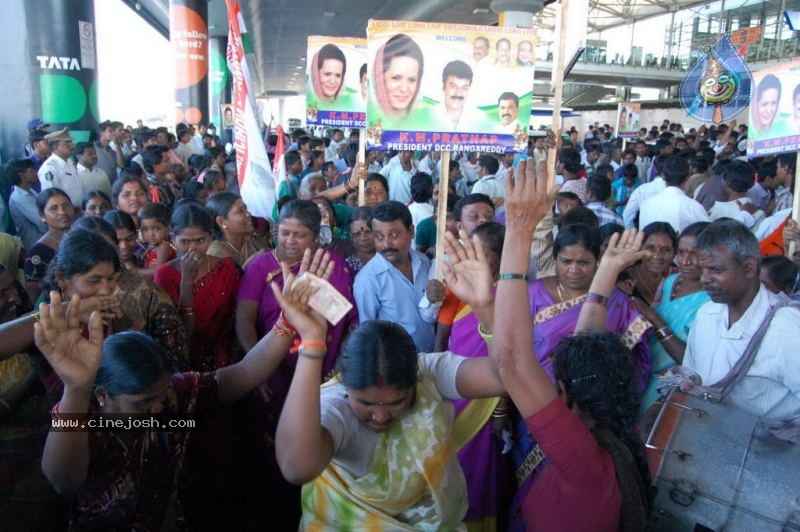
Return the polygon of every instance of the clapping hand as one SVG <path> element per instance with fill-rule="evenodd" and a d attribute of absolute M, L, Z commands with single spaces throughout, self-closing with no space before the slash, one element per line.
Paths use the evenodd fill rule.
<path fill-rule="evenodd" d="M 494 294 L 492 289 L 493 279 L 491 269 L 484 252 L 482 243 L 478 237 L 474 237 L 471 241 L 463 229 L 460 233 L 461 241 L 449 232 L 445 234 L 445 251 L 451 263 L 443 262 L 444 275 L 447 285 L 456 297 L 468 304 L 474 308 L 494 303 Z"/>
<path fill-rule="evenodd" d="M 34 337 L 36 346 L 43 354 L 67 389 L 91 388 L 102 359 L 103 329 L 101 313 L 97 311 L 92 312 L 88 321 L 89 339 L 82 337 L 78 311 L 81 307 L 81 299 L 76 293 L 68 305 L 62 305 L 60 293 L 53 291 L 51 295 L 51 304 L 40 304 L 40 321 L 34 324 Z"/>
<path fill-rule="evenodd" d="M 317 289 L 308 277 L 302 278 L 302 274 L 307 272 L 327 280 L 332 273 L 335 265 L 330 256 L 324 249 L 320 248 L 314 254 L 312 259 L 311 250 L 306 248 L 297 277 L 292 273 L 290 267 L 285 263 L 281 263 L 284 282 L 283 291 L 275 282 L 271 282 L 271 288 L 281 308 L 285 318 L 298 332 L 303 340 L 317 339 L 324 342 L 327 330 L 327 322 L 324 317 L 309 306 L 309 298 Z"/>

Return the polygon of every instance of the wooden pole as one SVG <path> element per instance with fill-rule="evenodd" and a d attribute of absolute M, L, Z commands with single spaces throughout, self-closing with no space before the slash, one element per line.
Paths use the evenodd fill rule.
<path fill-rule="evenodd" d="M 365 150 L 366 136 L 366 129 L 360 130 L 359 139 L 359 146 L 357 156 L 357 165 L 359 162 L 366 165 L 366 154 Z M 358 186 L 358 206 L 365 206 L 365 179 L 363 176 L 359 179 Z"/>
<path fill-rule="evenodd" d="M 551 125 L 552 130 L 556 136 L 557 142 L 560 134 L 561 118 L 560 114 L 563 95 L 563 89 L 564 57 L 566 45 L 568 0 L 560 0 L 560 25 L 557 29 L 558 35 L 557 39 L 558 43 L 558 57 L 557 64 L 553 65 L 554 72 L 555 88 L 553 103 L 553 113 Z M 555 177 L 555 169 L 557 153 L 557 147 L 552 147 L 548 149 L 547 171 L 548 179 L 547 184 L 548 190 L 553 184 Z"/>
<path fill-rule="evenodd" d="M 796 157 L 793 193 L 793 207 L 790 215 L 790 219 L 800 219 L 800 152 L 798 152 Z M 791 240 L 785 251 L 787 257 L 791 260 L 793 260 L 795 249 L 795 242 Z"/>
<path fill-rule="evenodd" d="M 449 191 L 449 170 L 451 155 L 450 151 L 443 151 L 441 158 L 441 171 L 439 183 L 439 192 L 438 209 L 436 223 L 436 271 L 435 278 L 441 282 L 444 278 L 442 264 L 444 260 L 444 243 L 446 228 L 447 202 Z"/>

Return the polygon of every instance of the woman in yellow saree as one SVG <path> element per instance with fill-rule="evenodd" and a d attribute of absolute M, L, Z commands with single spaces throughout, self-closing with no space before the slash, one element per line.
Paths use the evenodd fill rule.
<path fill-rule="evenodd" d="M 383 321 L 367 321 L 349 335 L 339 358 L 339 376 L 323 386 L 320 394 L 319 384 L 327 324 L 324 318 L 308 308 L 307 301 L 312 288 L 286 270 L 283 275 L 287 286 L 300 283 L 299 289 L 280 292 L 273 288 L 286 320 L 301 338 L 298 362 L 276 433 L 276 452 L 281 471 L 289 482 L 304 484 L 302 497 L 303 515 L 301 529 L 308 530 L 334 529 L 341 530 L 449 530 L 460 529 L 467 507 L 466 485 L 454 454 L 461 429 L 456 427 L 452 399 L 495 397 L 505 392 L 490 357 L 468 359 L 448 353 L 418 354 L 409 333 L 395 324 Z M 485 330 L 492 330 L 492 292 L 478 290 L 471 304 Z M 318 252 L 313 261 L 327 260 Z M 491 278 L 481 284 L 491 287 Z M 312 263 L 312 271 L 321 271 Z"/>

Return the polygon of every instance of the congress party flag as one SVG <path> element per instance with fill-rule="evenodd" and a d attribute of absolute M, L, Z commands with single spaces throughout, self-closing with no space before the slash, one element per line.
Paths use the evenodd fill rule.
<path fill-rule="evenodd" d="M 251 82 L 251 78 L 245 53 L 245 45 L 247 41 L 246 31 L 237 0 L 226 0 L 229 28 L 227 55 L 228 66 L 233 78 L 234 140 L 238 178 L 241 196 L 252 214 L 259 217 L 270 218 L 276 199 L 276 184 L 270 166 L 266 150 L 262 141 Z"/>

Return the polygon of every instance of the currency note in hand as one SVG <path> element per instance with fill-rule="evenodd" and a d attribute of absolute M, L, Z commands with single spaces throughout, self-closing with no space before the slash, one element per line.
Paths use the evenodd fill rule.
<path fill-rule="evenodd" d="M 333 285 L 326 280 L 308 272 L 304 272 L 297 280 L 309 279 L 311 286 L 316 289 L 309 299 L 309 306 L 326 318 L 326 320 L 334 326 L 338 324 L 343 318 L 353 307 L 352 303 L 345 298 Z"/>

